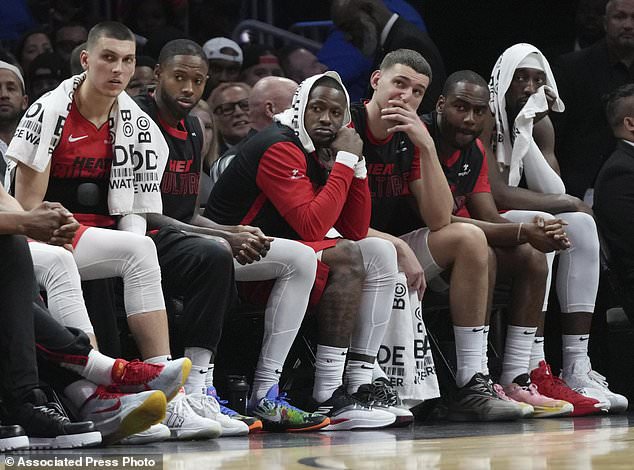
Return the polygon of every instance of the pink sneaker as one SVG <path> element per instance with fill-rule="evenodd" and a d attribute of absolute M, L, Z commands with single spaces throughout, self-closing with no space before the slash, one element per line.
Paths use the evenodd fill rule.
<path fill-rule="evenodd" d="M 503 387 L 499 384 L 496 383 L 492 385 L 494 391 L 500 399 L 511 402 L 517 404 L 521 408 L 522 412 L 522 418 L 530 417 L 534 412 L 533 406 L 525 402 L 516 400 L 508 396 L 505 392 Z"/>
<path fill-rule="evenodd" d="M 533 417 L 537 418 L 566 416 L 572 413 L 573 409 L 573 405 L 566 401 L 553 399 L 539 393 L 536 385 L 531 383 L 528 374 L 523 374 L 515 378 L 514 382 L 504 388 L 508 397 L 517 401 L 530 404 L 534 410 Z"/>

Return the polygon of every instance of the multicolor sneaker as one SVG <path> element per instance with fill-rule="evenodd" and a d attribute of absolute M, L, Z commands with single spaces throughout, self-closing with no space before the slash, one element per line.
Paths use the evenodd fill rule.
<path fill-rule="evenodd" d="M 334 391 L 332 397 L 320 404 L 316 403 L 313 404 L 314 412 L 330 418 L 330 424 L 321 429 L 324 431 L 333 431 L 359 429 L 370 429 L 383 428 L 391 425 L 397 420 L 394 414 L 384 410 L 373 408 L 371 404 L 363 400 L 365 397 L 361 395 L 357 397 L 355 394 L 349 395 L 342 385 Z"/>
<path fill-rule="evenodd" d="M 492 387 L 497 396 L 501 399 L 507 401 L 511 402 L 518 405 L 522 409 L 523 413 L 522 418 L 531 417 L 534 413 L 534 407 L 524 402 L 518 401 L 510 397 L 506 394 L 501 384 L 493 383 Z"/>
<path fill-rule="evenodd" d="M 84 403 L 78 411 L 82 419 L 93 421 L 97 430 L 101 432 L 104 444 L 113 444 L 128 436 L 138 433 L 161 421 L 165 417 L 166 407 L 166 398 L 162 391 L 148 391 L 131 394 L 126 394 L 108 390 L 105 386 L 99 385 L 95 391 Z"/>
<path fill-rule="evenodd" d="M 363 400 L 361 401 L 371 402 L 375 408 L 387 411 L 395 415 L 397 417 L 392 427 L 401 427 L 409 425 L 414 421 L 414 417 L 410 410 L 403 406 L 397 392 L 390 384 L 388 379 L 380 377 L 374 380 L 372 384 L 362 384 L 354 396 Z"/>
<path fill-rule="evenodd" d="M 502 399 L 497 395 L 493 389 L 493 384 L 489 378 L 481 373 L 476 373 L 467 384 L 457 390 L 450 399 L 448 403 L 448 419 L 455 421 L 502 421 L 519 419 L 523 417 L 524 411 L 520 405 L 514 402 Z"/>
<path fill-rule="evenodd" d="M 293 406 L 288 403 L 285 393 L 280 394 L 277 383 L 270 388 L 265 397 L 261 398 L 257 403 L 256 407 L 252 411 L 254 415 L 261 419 L 264 425 L 264 429 L 268 431 L 279 432 L 294 432 L 313 431 L 321 429 L 330 424 L 330 419 L 320 414 L 307 412 Z"/>
<path fill-rule="evenodd" d="M 530 372 L 530 380 L 537 388 L 540 394 L 545 395 L 554 399 L 568 402 L 573 405 L 573 412 L 568 416 L 582 416 L 601 412 L 602 403 L 597 399 L 586 396 L 574 390 L 561 379 L 552 374 L 550 366 L 544 361 L 540 361 L 538 367 Z"/>
<path fill-rule="evenodd" d="M 220 412 L 224 415 L 228 416 L 232 419 L 241 421 L 247 424 L 250 433 L 258 432 L 263 429 L 263 424 L 261 420 L 254 417 L 247 416 L 240 414 L 236 411 L 226 406 L 228 402 L 219 398 L 216 390 L 214 386 L 208 386 L 206 390 L 206 395 L 211 396 L 217 400 L 220 406 Z"/>
<path fill-rule="evenodd" d="M 221 425 L 222 431 L 221 437 L 243 436 L 248 434 L 249 430 L 248 426 L 245 422 L 233 419 L 228 416 L 221 413 L 220 404 L 213 396 L 199 393 L 187 394 L 185 397 L 193 411 L 200 416 L 216 421 Z"/>
<path fill-rule="evenodd" d="M 165 418 L 162 422 L 169 428 L 171 435 L 170 439 L 179 440 L 202 440 L 216 438 L 220 436 L 222 432 L 222 427 L 217 421 L 198 415 L 191 407 L 183 390 L 172 400 L 168 403 Z"/>
<path fill-rule="evenodd" d="M 534 410 L 533 417 L 538 418 L 567 416 L 573 412 L 573 405 L 566 401 L 553 399 L 547 396 L 540 394 L 535 384 L 531 383 L 528 374 L 522 374 L 514 379 L 513 383 L 505 387 L 505 391 L 508 397 L 518 402 L 530 405 Z"/>
<path fill-rule="evenodd" d="M 130 362 L 123 359 L 117 359 L 112 369 L 111 376 L 113 384 L 117 386 L 120 391 L 127 393 L 133 393 L 150 390 L 159 390 L 164 393 L 168 402 L 172 399 L 186 380 L 188 376 L 192 366 L 190 359 L 186 358 L 181 358 L 161 363 L 147 363 L 136 360 Z"/>
<path fill-rule="evenodd" d="M 605 377 L 598 373 L 592 370 L 589 357 L 585 357 L 584 359 L 573 364 L 570 370 L 562 370 L 562 379 L 572 388 L 576 390 L 579 389 L 582 394 L 592 393 L 592 397 L 601 401 L 605 405 L 601 408 L 612 413 L 616 413 L 625 412 L 628 407 L 628 399 L 624 396 L 613 392 L 608 388 L 608 384 Z M 599 398 L 604 396 L 603 401 Z M 581 392 L 583 389 L 586 393 Z"/>

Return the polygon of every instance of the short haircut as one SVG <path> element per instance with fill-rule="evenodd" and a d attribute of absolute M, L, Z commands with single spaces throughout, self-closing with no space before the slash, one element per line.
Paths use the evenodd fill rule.
<path fill-rule="evenodd" d="M 411 68 L 416 72 L 428 76 L 431 82 L 432 78 L 432 72 L 431 67 L 425 58 L 419 53 L 410 49 L 397 49 L 385 55 L 381 63 L 379 68 L 383 71 L 392 67 L 393 66 L 398 64 L 405 65 Z"/>
<path fill-rule="evenodd" d="M 488 94 L 488 84 L 482 76 L 471 70 L 461 70 L 451 74 L 445 81 L 442 91 L 442 95 L 446 96 L 455 90 L 455 88 L 458 83 L 467 83 L 485 88 Z"/>
<path fill-rule="evenodd" d="M 325 86 L 339 91 L 345 94 L 343 86 L 335 79 L 328 76 L 318 78 L 311 89 L 311 91 L 318 86 Z"/>
<path fill-rule="evenodd" d="M 236 87 L 243 89 L 249 96 L 251 88 L 247 83 L 241 82 L 223 82 L 214 89 L 211 94 L 207 101 L 210 106 L 214 107 L 221 103 L 217 102 L 221 95 L 226 89 Z"/>
<path fill-rule="evenodd" d="M 135 41 L 135 37 L 131 30 L 128 27 L 121 23 L 113 21 L 106 21 L 99 23 L 90 29 L 87 40 L 87 49 L 89 50 L 93 48 L 101 37 L 105 37 L 125 41 Z"/>
<path fill-rule="evenodd" d="M 162 48 L 159 54 L 158 60 L 158 64 L 163 65 L 176 55 L 195 56 L 199 57 L 204 62 L 205 66 L 208 66 L 207 58 L 201 46 L 197 43 L 188 39 L 175 39 L 166 43 Z"/>
<path fill-rule="evenodd" d="M 634 84 L 630 83 L 617 88 L 604 97 L 606 116 L 609 124 L 613 130 L 618 129 L 623 123 L 624 118 L 630 116 L 634 116 L 634 102 L 629 101 L 634 98 Z"/>

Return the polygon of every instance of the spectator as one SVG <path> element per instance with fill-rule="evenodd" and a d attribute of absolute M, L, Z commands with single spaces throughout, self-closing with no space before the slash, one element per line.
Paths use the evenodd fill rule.
<path fill-rule="evenodd" d="M 55 52 L 57 52 L 65 63 L 69 63 L 72 51 L 79 45 L 86 41 L 88 33 L 85 27 L 78 23 L 69 23 L 58 28 L 55 32 L 55 42 L 54 46 Z"/>
<path fill-rule="evenodd" d="M 62 59 L 57 53 L 50 51 L 39 55 L 31 63 L 27 75 L 28 95 L 31 102 L 35 101 L 47 92 L 56 88 L 66 77 L 65 70 Z"/>
<path fill-rule="evenodd" d="M 314 54 L 303 47 L 293 46 L 289 46 L 278 51 L 278 55 L 280 63 L 286 77 L 291 79 L 298 83 L 311 76 L 324 73 L 328 69 L 327 66 L 320 62 Z"/>
<path fill-rule="evenodd" d="M 156 60 L 148 56 L 141 56 L 137 56 L 135 64 L 135 71 L 125 91 L 131 96 L 145 95 L 149 92 L 153 91 L 156 84 L 156 80 L 154 74 L 154 68 L 156 64 Z"/>
<path fill-rule="evenodd" d="M 249 131 L 251 124 L 248 117 L 249 107 L 249 101 L 248 99 L 251 87 L 241 82 L 228 82 L 220 85 L 213 91 L 208 100 L 208 103 L 214 115 L 214 122 L 217 127 L 218 135 L 218 148 L 219 154 L 223 153 L 229 148 L 236 144 L 246 136 Z"/>
<path fill-rule="evenodd" d="M 16 58 L 19 60 L 22 70 L 26 72 L 29 70 L 29 66 L 33 59 L 44 52 L 48 52 L 53 50 L 52 42 L 47 32 L 42 29 L 35 29 L 25 33 L 21 38 L 16 47 Z"/>
<path fill-rule="evenodd" d="M 243 61 L 239 80 L 248 84 L 246 85 L 252 86 L 260 79 L 267 76 L 284 76 L 277 57 L 270 49 L 264 46 L 256 44 L 249 44 L 242 47 L 243 53 Z"/>
<path fill-rule="evenodd" d="M 564 55 L 554 64 L 554 70 L 562 100 L 566 103 L 566 112 L 553 118 L 556 131 L 556 151 L 561 169 L 561 175 L 569 194 L 585 200 L 588 204 L 592 205 L 592 190 L 597 173 L 606 159 L 613 151 L 616 142 L 606 119 L 602 97 L 618 87 L 634 81 L 633 65 L 634 61 L 634 34 L 632 34 L 632 18 L 634 14 L 634 2 L 630 0 L 612 0 L 607 3 L 605 10 L 605 22 L 606 34 L 605 38 L 582 50 Z"/>
<path fill-rule="evenodd" d="M 81 64 L 80 56 L 82 51 L 86 49 L 86 44 L 85 42 L 76 46 L 71 53 L 69 60 L 70 74 L 72 76 L 81 74 L 84 70 Z"/>
<path fill-rule="evenodd" d="M 204 97 L 208 97 L 211 92 L 221 83 L 238 81 L 243 60 L 243 52 L 239 45 L 230 39 L 222 37 L 217 37 L 206 41 L 203 48 L 209 64 L 209 77 L 205 91 Z"/>
<path fill-rule="evenodd" d="M 25 91 L 25 86 L 23 78 L 18 67 L 0 60 L 0 184 L 4 179 L 4 175 L 6 167 L 4 156 L 19 121 L 28 104 L 28 98 Z"/>

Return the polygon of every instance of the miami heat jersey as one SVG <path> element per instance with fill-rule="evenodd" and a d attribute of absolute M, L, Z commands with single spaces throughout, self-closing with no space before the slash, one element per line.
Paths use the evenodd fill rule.
<path fill-rule="evenodd" d="M 99 128 L 82 116 L 73 101 L 64 125 L 59 143 L 52 154 L 49 182 L 45 200 L 59 202 L 72 212 L 77 220 L 85 226 L 110 227 L 115 226 L 115 220 L 109 215 L 107 199 L 109 178 L 113 156 L 111 126 L 110 122 L 106 122 Z"/>

